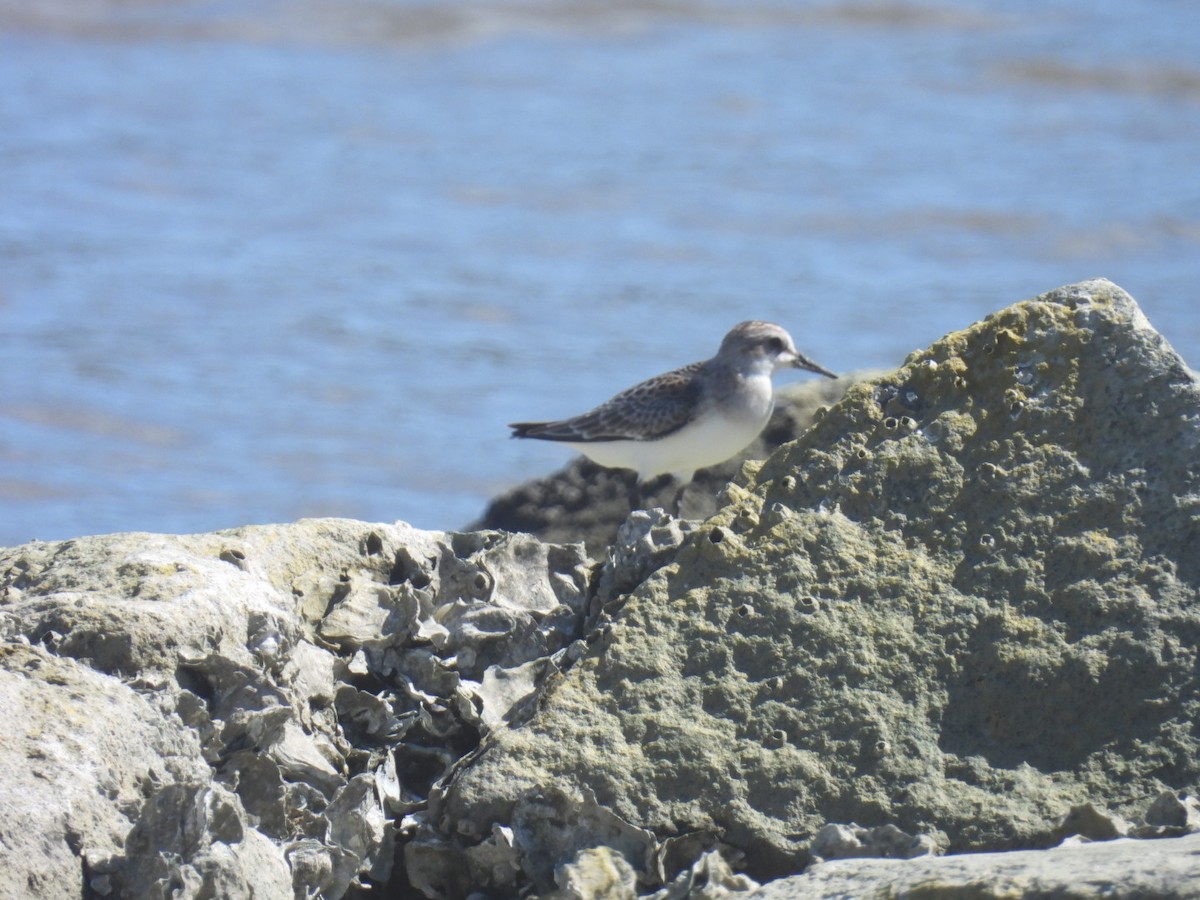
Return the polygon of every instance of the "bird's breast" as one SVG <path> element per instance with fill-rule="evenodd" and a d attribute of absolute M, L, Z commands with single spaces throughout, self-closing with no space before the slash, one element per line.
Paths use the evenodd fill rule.
<path fill-rule="evenodd" d="M 760 428 L 764 426 L 772 414 L 774 406 L 774 390 L 770 375 L 739 375 L 729 386 L 724 395 L 715 398 L 715 405 L 723 417 L 733 422 L 749 427 L 755 425 Z"/>

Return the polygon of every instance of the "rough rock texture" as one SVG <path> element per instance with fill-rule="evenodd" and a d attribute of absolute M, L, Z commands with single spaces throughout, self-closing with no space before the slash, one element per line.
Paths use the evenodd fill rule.
<path fill-rule="evenodd" d="M 404 816 L 421 812 L 429 795 L 485 730 L 514 714 L 571 653 L 586 616 L 588 574 L 581 546 L 564 547 L 499 533 L 447 534 L 341 520 L 314 520 L 192 536 L 123 534 L 0 550 L 0 767 L 0 897 L 342 897 L 361 882 L 409 891 L 404 870 L 393 867 Z"/>
<path fill-rule="evenodd" d="M 0 550 L 0 897 L 338 898 L 343 896 L 510 897 L 696 899 L 749 895 L 761 880 L 814 868 L 766 896 L 910 896 L 1183 897 L 1200 876 L 1194 833 L 1200 829 L 1200 386 L 1123 291 L 1097 280 L 1014 306 L 917 354 L 898 371 L 855 386 L 805 434 L 723 491 L 709 522 L 684 523 L 656 511 L 631 514 L 597 566 L 576 546 L 548 545 L 524 534 L 423 532 L 407 527 L 325 519 L 192 536 L 114 535 Z M 928 857 L 929 852 L 1047 847 L 1071 836 L 1114 843 L 987 857 Z"/>
<path fill-rule="evenodd" d="M 1132 840 L 1079 844 L 1042 851 L 972 854 L 907 861 L 879 860 L 848 860 L 817 864 L 802 875 L 778 880 L 747 896 L 756 900 L 810 900 L 814 898 L 868 900 L 961 898 L 965 900 L 1052 900 L 1112 900 L 1194 900 L 1200 888 L 1200 835 L 1146 843 Z"/>
<path fill-rule="evenodd" d="M 586 849 L 611 843 L 612 824 L 546 827 L 532 827 L 529 813 L 552 794 L 560 811 L 598 807 L 658 839 L 697 834 L 744 854 L 742 869 L 758 880 L 800 871 L 811 857 L 810 842 L 825 823 L 854 822 L 865 828 L 893 825 L 949 851 L 1045 847 L 1058 840 L 1061 816 L 1092 799 L 1133 820 L 1165 789 L 1195 791 L 1200 783 L 1198 650 L 1200 634 L 1200 386 L 1123 291 L 1103 280 L 1071 286 L 1009 308 L 914 355 L 895 373 L 854 386 L 809 432 L 768 459 L 744 490 L 732 486 L 718 515 L 686 538 L 677 556 L 625 599 L 580 662 L 546 693 L 534 718 L 520 728 L 496 730 L 431 811 L 449 839 L 440 850 L 447 865 L 464 867 L 497 827 L 511 828 L 521 870 L 539 891 L 556 887 L 551 873 Z M 631 851 L 622 853 L 645 887 L 671 877 Z M 475 867 L 473 877 L 488 883 L 487 867 Z"/>
<path fill-rule="evenodd" d="M 636 481 L 632 471 L 605 469 L 583 457 L 578 457 L 551 476 L 525 483 L 493 500 L 485 512 L 469 529 L 496 529 L 528 533 L 553 542 L 584 542 L 592 556 L 602 556 L 606 548 L 615 542 L 618 529 L 631 512 L 631 492 Z M 746 460 L 763 460 L 781 445 L 798 437 L 810 426 L 816 412 L 840 399 L 850 384 L 867 376 L 859 371 L 833 381 L 822 379 L 782 386 L 777 392 L 776 410 L 762 434 L 737 457 L 720 465 L 701 470 L 682 495 L 680 514 L 685 519 L 707 518 L 716 511 L 718 494 L 738 473 Z M 672 509 L 679 484 L 663 479 L 646 485 L 639 507 Z"/>

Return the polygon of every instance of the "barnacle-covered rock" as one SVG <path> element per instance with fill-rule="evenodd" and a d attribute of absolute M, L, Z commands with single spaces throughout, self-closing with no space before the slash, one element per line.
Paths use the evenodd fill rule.
<path fill-rule="evenodd" d="M 822 860 L 864 857 L 877 857 L 907 859 L 930 855 L 937 850 L 933 840 L 924 835 L 911 835 L 890 824 L 866 828 L 853 823 L 846 825 L 830 823 L 817 830 L 809 849 L 813 858 Z"/>
<path fill-rule="evenodd" d="M 217 785 L 177 783 L 164 786 L 146 799 L 135 824 L 126 837 L 122 865 L 109 860 L 99 863 L 89 886 L 98 893 L 155 900 L 168 900 L 177 896 L 234 898 L 274 897 L 285 898 L 292 889 L 292 874 L 279 847 L 264 835 L 255 830 L 235 794 Z M 109 876 L 100 874 L 106 869 L 112 870 Z"/>
<path fill-rule="evenodd" d="M 1200 800 L 1186 792 L 1162 791 L 1148 809 L 1145 816 L 1145 826 L 1155 831 L 1178 835 L 1200 832 Z"/>
<path fill-rule="evenodd" d="M 495 825 L 511 825 L 524 798 L 547 789 L 591 793 L 620 818 L 662 838 L 693 831 L 712 833 L 745 854 L 745 872 L 759 880 L 798 871 L 810 861 L 812 836 L 827 822 L 855 822 L 865 829 L 893 826 L 950 852 L 1048 846 L 1068 810 L 1100 797 L 1113 816 L 1131 820 L 1163 789 L 1195 791 L 1200 780 L 1200 700 L 1196 664 L 1200 639 L 1200 385 L 1124 291 L 1099 279 L 1012 306 L 911 356 L 897 372 L 854 386 L 802 438 L 783 447 L 728 495 L 718 515 L 689 534 L 670 562 L 633 590 L 582 659 L 547 693 L 529 723 L 496 732 L 432 811 L 441 826 L 455 823 L 463 846 Z M 555 887 L 543 868 L 534 887 Z"/>

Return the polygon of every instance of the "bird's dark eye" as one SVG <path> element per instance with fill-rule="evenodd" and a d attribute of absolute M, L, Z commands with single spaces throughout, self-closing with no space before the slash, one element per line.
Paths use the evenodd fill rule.
<path fill-rule="evenodd" d="M 769 351 L 777 354 L 783 352 L 785 348 L 785 344 L 782 338 L 778 337 L 772 337 L 766 342 L 766 346 Z"/>

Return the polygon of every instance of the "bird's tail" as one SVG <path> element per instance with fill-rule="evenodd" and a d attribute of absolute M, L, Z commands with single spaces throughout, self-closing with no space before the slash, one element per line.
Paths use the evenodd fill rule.
<path fill-rule="evenodd" d="M 507 426 L 514 430 L 510 437 L 517 438 L 529 438 L 538 437 L 538 431 L 543 428 L 548 423 L 540 422 L 524 422 L 520 423 L 511 423 Z"/>

